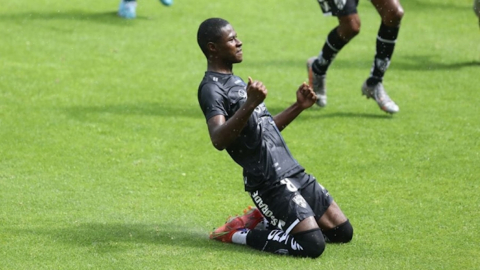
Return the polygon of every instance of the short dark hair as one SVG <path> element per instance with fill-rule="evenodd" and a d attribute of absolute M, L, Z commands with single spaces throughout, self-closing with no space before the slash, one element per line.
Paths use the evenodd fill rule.
<path fill-rule="evenodd" d="M 208 57 L 208 49 L 207 44 L 210 42 L 218 42 L 222 36 L 222 32 L 219 30 L 230 23 L 222 18 L 209 18 L 201 23 L 198 30 L 197 35 L 197 41 L 199 46 L 206 57 Z"/>

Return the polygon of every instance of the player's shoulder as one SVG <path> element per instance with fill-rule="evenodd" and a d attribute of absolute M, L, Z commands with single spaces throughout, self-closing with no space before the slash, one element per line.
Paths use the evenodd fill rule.
<path fill-rule="evenodd" d="M 200 85 L 199 86 L 198 91 L 199 95 L 203 93 L 209 93 L 211 94 L 216 93 L 220 94 L 220 93 L 224 92 L 223 87 L 216 82 L 206 80 L 208 81 L 202 81 Z"/>
<path fill-rule="evenodd" d="M 239 77 L 233 74 L 229 74 L 219 73 L 211 71 L 207 71 L 202 81 L 209 82 L 219 85 L 226 86 L 240 85 L 244 85 L 245 84 L 243 80 Z"/>
<path fill-rule="evenodd" d="M 199 87 L 199 91 L 204 91 L 204 89 L 211 91 L 229 92 L 232 88 L 241 87 L 245 87 L 246 85 L 244 81 L 239 77 L 233 74 L 226 74 L 208 71 L 207 71 L 204 76 L 202 81 Z"/>
<path fill-rule="evenodd" d="M 204 76 L 200 84 L 199 90 L 203 88 L 220 87 L 220 89 L 222 85 L 224 80 L 223 77 L 224 77 L 223 74 L 207 71 Z"/>

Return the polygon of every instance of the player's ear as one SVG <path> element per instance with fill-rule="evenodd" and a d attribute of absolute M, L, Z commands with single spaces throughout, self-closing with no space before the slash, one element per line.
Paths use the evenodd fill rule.
<path fill-rule="evenodd" d="M 216 44 L 212 42 L 208 42 L 207 45 L 208 50 L 211 52 L 215 52 L 217 51 Z"/>

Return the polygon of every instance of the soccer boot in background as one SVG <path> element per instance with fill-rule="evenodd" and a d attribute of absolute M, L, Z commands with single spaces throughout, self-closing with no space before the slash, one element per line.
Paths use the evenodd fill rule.
<path fill-rule="evenodd" d="M 161 3 L 166 6 L 171 6 L 173 4 L 173 0 L 160 0 Z"/>
<path fill-rule="evenodd" d="M 316 104 L 321 107 L 325 107 L 327 103 L 326 88 L 326 79 L 325 75 L 319 75 L 314 72 L 313 73 L 312 66 L 314 61 L 318 59 L 318 58 L 319 57 L 315 56 L 310 58 L 307 61 L 307 67 L 309 82 L 310 88 L 311 86 L 316 94 L 317 98 Z"/>
<path fill-rule="evenodd" d="M 118 14 L 121 17 L 128 19 L 134 19 L 136 16 L 136 10 L 137 2 L 135 1 L 124 1 L 122 0 L 119 7 Z"/>
<path fill-rule="evenodd" d="M 362 86 L 362 94 L 366 96 L 368 98 L 373 98 L 377 103 L 382 110 L 386 112 L 391 114 L 396 113 L 400 110 L 397 104 L 389 97 L 384 88 L 382 83 L 380 82 L 373 86 L 368 86 L 366 81 L 365 81 Z"/>

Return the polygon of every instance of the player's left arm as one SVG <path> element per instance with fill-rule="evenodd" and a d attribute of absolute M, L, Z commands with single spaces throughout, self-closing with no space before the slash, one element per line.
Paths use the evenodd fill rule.
<path fill-rule="evenodd" d="M 273 119 L 277 127 L 280 131 L 290 124 L 302 111 L 312 106 L 316 101 L 316 96 L 314 92 L 310 86 L 304 82 L 302 85 L 300 85 L 296 93 L 297 98 L 296 102 L 286 109 L 273 117 Z"/>

